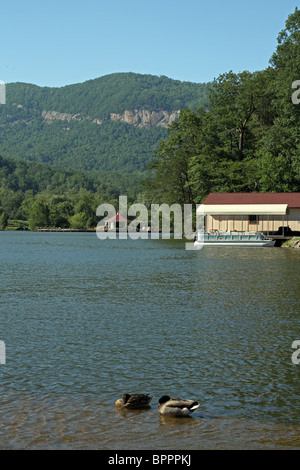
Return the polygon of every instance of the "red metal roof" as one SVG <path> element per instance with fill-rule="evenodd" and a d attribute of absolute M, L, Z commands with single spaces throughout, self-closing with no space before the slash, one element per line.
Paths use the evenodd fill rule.
<path fill-rule="evenodd" d="M 300 208 L 300 193 L 210 193 L 208 197 L 204 200 L 204 205 L 227 205 L 234 204 L 232 205 L 249 204 L 287 204 L 291 208 Z"/>
<path fill-rule="evenodd" d="M 130 222 L 130 220 L 125 218 L 117 212 L 117 214 L 109 219 L 106 220 L 106 222 Z"/>

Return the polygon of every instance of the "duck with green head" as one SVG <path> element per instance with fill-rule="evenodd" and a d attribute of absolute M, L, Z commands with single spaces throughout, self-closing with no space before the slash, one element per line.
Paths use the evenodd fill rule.
<path fill-rule="evenodd" d="M 164 395 L 159 399 L 159 403 L 158 407 L 159 409 L 159 413 L 163 415 L 184 416 L 188 416 L 200 406 L 198 402 L 193 400 L 173 398 L 173 399 L 166 395 Z"/>

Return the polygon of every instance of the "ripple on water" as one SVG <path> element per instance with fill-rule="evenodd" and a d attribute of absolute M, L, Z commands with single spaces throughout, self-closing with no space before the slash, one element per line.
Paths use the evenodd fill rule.
<path fill-rule="evenodd" d="M 2 448 L 99 448 L 108 449 L 299 448 L 299 368 L 291 363 L 291 344 L 300 334 L 298 326 L 300 291 L 299 254 L 286 250 L 202 250 L 198 252 L 187 252 L 179 241 L 100 241 L 92 234 L 11 234 L 0 232 L 0 248 L 1 340 L 5 340 L 7 351 L 7 364 L 0 367 L 1 395 L 0 441 Z M 167 420 L 157 414 L 157 401 L 162 394 L 195 398 L 201 402 L 201 408 L 188 420 Z M 124 392 L 149 392 L 154 395 L 153 406 L 148 412 L 119 413 L 112 404 Z"/>
<path fill-rule="evenodd" d="M 78 397 L 60 396 L 50 394 L 42 398 L 38 395 L 17 394 L 1 403 L 1 449 L 88 449 L 145 450 L 230 449 L 300 449 L 300 427 L 235 418 L 211 416 L 198 412 L 187 418 L 176 418 L 168 416 L 159 416 L 156 405 L 147 410 L 136 411 L 130 410 L 117 410 L 112 404 L 104 403 L 93 397 Z"/>

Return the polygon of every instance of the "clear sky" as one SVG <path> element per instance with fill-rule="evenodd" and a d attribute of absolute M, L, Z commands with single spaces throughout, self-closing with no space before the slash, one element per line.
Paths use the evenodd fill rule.
<path fill-rule="evenodd" d="M 296 6 L 300 7 L 300 1 L 291 0 L 105 0 L 9 0 L 0 4 L 0 38 L 1 42 L 0 79 L 7 83 L 19 81 L 44 86 L 61 86 L 79 82 L 117 72 L 132 72 L 166 76 L 175 79 L 200 83 L 211 81 L 220 74 L 232 70 L 237 73 L 244 70 L 255 71 L 267 68 L 269 59 L 276 48 L 278 33 L 283 29 L 288 15 L 294 11 Z"/>

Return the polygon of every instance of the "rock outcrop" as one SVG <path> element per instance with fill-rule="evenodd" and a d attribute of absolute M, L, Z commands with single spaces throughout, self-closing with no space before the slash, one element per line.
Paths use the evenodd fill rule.
<path fill-rule="evenodd" d="M 300 239 L 299 237 L 295 237 L 290 240 L 288 240 L 282 244 L 282 247 L 287 248 L 295 248 L 300 249 Z"/>
<path fill-rule="evenodd" d="M 110 113 L 110 120 L 117 120 L 140 127 L 148 127 L 159 126 L 167 128 L 170 124 L 178 119 L 180 113 L 179 109 L 178 111 L 169 112 L 165 110 L 155 111 L 143 110 L 128 111 L 127 109 L 123 114 L 118 114 Z"/>
<path fill-rule="evenodd" d="M 42 116 L 45 121 L 49 124 L 50 124 L 55 121 L 59 120 L 60 121 L 65 121 L 69 122 L 73 120 L 79 121 L 88 120 L 86 119 L 91 120 L 87 117 L 83 117 L 79 115 L 81 114 L 75 114 L 73 115 L 69 113 L 60 113 L 56 111 L 44 111 L 46 110 L 42 111 Z"/>
<path fill-rule="evenodd" d="M 124 113 L 112 113 L 105 119 L 93 119 L 88 116 L 83 116 L 79 114 L 62 113 L 55 111 L 42 111 L 42 116 L 45 122 L 49 124 L 55 121 L 65 121 L 69 122 L 73 120 L 78 121 L 83 121 L 87 120 L 99 125 L 103 124 L 103 122 L 108 120 L 115 121 L 119 121 L 139 127 L 151 127 L 160 126 L 166 128 L 173 122 L 177 120 L 180 114 L 180 110 L 169 112 L 165 110 L 151 111 L 142 109 L 133 111 L 125 110 Z"/>

